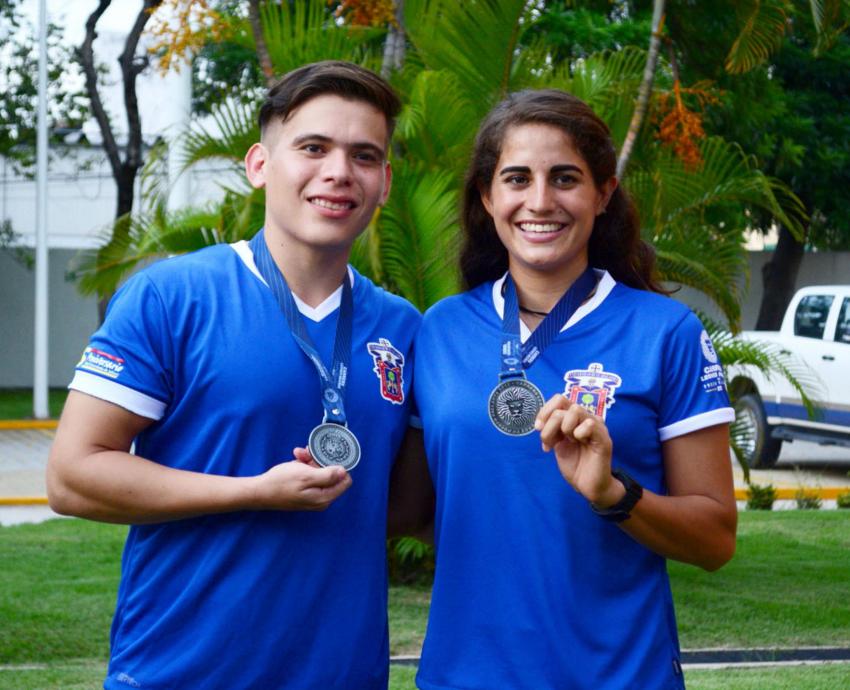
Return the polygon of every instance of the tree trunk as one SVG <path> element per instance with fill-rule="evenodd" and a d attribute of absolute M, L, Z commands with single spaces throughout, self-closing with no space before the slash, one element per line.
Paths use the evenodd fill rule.
<path fill-rule="evenodd" d="M 665 0 L 654 0 L 651 38 L 647 56 L 647 60 L 639 89 L 635 109 L 617 163 L 616 174 L 618 178 L 622 179 L 635 142 L 644 120 L 652 90 L 660 45 L 660 34 L 664 16 Z"/>
<path fill-rule="evenodd" d="M 787 307 L 795 291 L 797 277 L 804 253 L 804 245 L 796 240 L 784 226 L 780 226 L 778 243 L 770 260 L 762 268 L 763 295 L 755 330 L 765 330 L 772 331 L 779 330 Z"/>
<path fill-rule="evenodd" d="M 93 113 L 103 138 L 103 144 L 117 189 L 117 200 L 113 239 L 127 233 L 129 226 L 128 218 L 133 206 L 136 176 L 143 163 L 143 143 L 136 88 L 137 77 L 147 66 L 147 58 L 139 58 L 136 53 L 140 37 L 153 11 L 162 4 L 163 0 L 144 0 L 125 42 L 124 49 L 119 58 L 122 76 L 123 95 L 128 127 L 128 137 L 122 161 L 121 148 L 114 134 L 110 120 L 100 97 L 93 48 L 93 43 L 97 36 L 96 27 L 102 15 L 111 4 L 111 0 L 100 0 L 98 6 L 87 19 L 85 37 L 78 54 L 85 77 L 86 87 Z M 111 295 L 101 294 L 98 306 L 99 317 L 102 322 Z"/>
<path fill-rule="evenodd" d="M 262 72 L 267 86 L 271 86 L 275 80 L 274 70 L 268 50 L 263 31 L 259 7 L 260 0 L 249 0 L 248 7 L 249 22 L 251 29 L 260 66 Z"/>
<path fill-rule="evenodd" d="M 405 56 L 406 39 L 404 23 L 404 16 L 403 12 L 404 0 L 396 0 L 395 9 L 395 23 L 390 23 L 385 43 L 381 74 L 387 80 L 393 71 L 400 70 L 403 65 Z"/>

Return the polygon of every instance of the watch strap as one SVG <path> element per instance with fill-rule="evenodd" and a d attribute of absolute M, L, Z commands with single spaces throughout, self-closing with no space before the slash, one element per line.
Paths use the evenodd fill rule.
<path fill-rule="evenodd" d="M 643 493 L 643 487 L 625 472 L 621 470 L 612 470 L 612 476 L 623 484 L 626 492 L 622 499 L 615 504 L 607 508 L 598 508 L 591 503 L 592 510 L 601 518 L 607 521 L 618 523 L 630 518 L 630 512 L 641 498 Z"/>

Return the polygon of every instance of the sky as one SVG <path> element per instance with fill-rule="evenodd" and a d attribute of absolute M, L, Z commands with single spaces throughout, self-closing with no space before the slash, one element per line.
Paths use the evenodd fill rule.
<path fill-rule="evenodd" d="M 67 42 L 76 46 L 82 42 L 85 31 L 85 23 L 88 17 L 98 6 L 98 0 L 47 0 L 46 4 L 48 20 L 63 27 Z M 126 31 L 132 24 L 142 4 L 140 0 L 113 0 L 111 5 L 104 14 L 97 25 L 105 30 Z M 38 25 L 40 0 L 23 0 L 20 5 L 23 14 L 31 20 L 34 26 Z"/>
<path fill-rule="evenodd" d="M 98 37 L 93 44 L 96 60 L 106 65 L 113 71 L 108 81 L 113 84 L 101 94 L 108 111 L 114 114 L 113 125 L 117 131 L 125 129 L 122 91 L 119 84 L 120 74 L 117 65 L 117 58 L 123 48 L 125 38 L 143 4 L 141 0 L 114 0 L 97 23 Z M 167 132 L 181 123 L 187 102 L 179 97 L 178 90 L 186 86 L 185 78 L 173 73 L 164 78 L 149 70 L 138 79 L 137 86 L 142 124 L 147 139 L 154 135 Z M 89 16 L 98 6 L 98 0 L 46 0 L 48 21 L 63 27 L 64 43 L 79 46 L 85 37 L 85 24 Z M 39 19 L 39 0 L 23 0 L 20 5 L 21 12 L 37 28 Z M 83 127 L 90 142 L 98 143 L 101 137 L 93 120 Z"/>

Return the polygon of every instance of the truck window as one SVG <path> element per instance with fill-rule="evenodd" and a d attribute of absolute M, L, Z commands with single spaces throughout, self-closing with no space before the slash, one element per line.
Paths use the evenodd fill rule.
<path fill-rule="evenodd" d="M 815 338 L 823 338 L 826 320 L 833 300 L 833 295 L 808 295 L 802 298 L 796 309 L 794 324 L 794 334 L 799 336 Z"/>
<path fill-rule="evenodd" d="M 850 343 L 850 298 L 844 298 L 839 315 L 834 338 L 835 342 Z"/>

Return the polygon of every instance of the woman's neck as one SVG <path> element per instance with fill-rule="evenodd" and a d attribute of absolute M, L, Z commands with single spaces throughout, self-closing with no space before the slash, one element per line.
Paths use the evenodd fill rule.
<path fill-rule="evenodd" d="M 554 307 L 565 293 L 585 270 L 587 263 L 558 273 L 534 271 L 522 266 L 511 265 L 509 270 L 517 292 L 517 297 L 524 320 L 528 317 L 538 321 Z"/>

